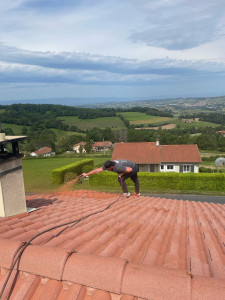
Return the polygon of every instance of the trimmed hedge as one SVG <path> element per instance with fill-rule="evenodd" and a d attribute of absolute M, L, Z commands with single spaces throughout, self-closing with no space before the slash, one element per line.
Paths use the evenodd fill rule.
<path fill-rule="evenodd" d="M 189 173 L 176 173 L 172 172 L 168 173 L 159 173 L 139 172 L 138 175 L 140 183 L 140 188 L 146 188 L 150 190 L 171 190 L 188 191 L 188 190 L 195 191 L 225 191 L 225 174 L 217 174 Z M 104 172 L 89 176 L 89 182 L 91 186 L 112 186 L 110 187 L 118 186 L 117 174 L 109 172 Z M 126 181 L 128 185 L 133 185 L 133 182 L 129 179 Z"/>
<path fill-rule="evenodd" d="M 75 173 L 78 175 L 82 174 L 82 170 L 84 166 L 92 166 L 93 168 L 94 160 L 92 159 L 86 159 L 70 164 L 66 165 L 57 169 L 52 170 L 52 183 L 59 184 L 63 183 L 64 181 L 64 177 L 66 173 L 71 172 Z"/>
<path fill-rule="evenodd" d="M 200 167 L 199 170 L 200 173 L 224 173 L 225 171 L 225 170 L 221 169 L 217 169 L 215 168 L 213 169 L 204 167 Z"/>

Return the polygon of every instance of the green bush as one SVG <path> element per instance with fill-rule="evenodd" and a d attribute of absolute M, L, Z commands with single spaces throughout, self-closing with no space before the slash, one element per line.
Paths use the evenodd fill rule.
<path fill-rule="evenodd" d="M 93 166 L 91 165 L 85 165 L 82 169 L 82 173 L 87 173 L 93 170 Z"/>
<path fill-rule="evenodd" d="M 138 175 L 140 182 L 140 188 L 146 188 L 150 190 L 171 190 L 188 191 L 188 190 L 195 191 L 225 191 L 225 174 L 218 174 L 188 173 L 159 173 L 139 172 Z M 89 182 L 91 186 L 109 186 L 113 187 L 118 185 L 117 174 L 108 172 L 104 172 L 96 174 L 89 177 Z M 130 179 L 126 181 L 128 186 L 134 184 Z"/>
<path fill-rule="evenodd" d="M 224 170 L 216 169 L 215 168 L 213 169 L 204 167 L 200 167 L 199 170 L 200 173 L 224 173 Z"/>
<path fill-rule="evenodd" d="M 83 167 L 87 165 L 89 166 L 93 166 L 94 162 L 94 160 L 92 159 L 85 159 L 71 164 L 66 165 L 57 169 L 52 170 L 52 183 L 59 184 L 63 183 L 64 181 L 65 174 L 70 172 L 75 173 L 79 176 L 82 172 Z"/>
<path fill-rule="evenodd" d="M 64 181 L 65 183 L 70 181 L 76 178 L 77 178 L 78 175 L 76 173 L 72 172 L 67 172 L 64 176 Z"/>

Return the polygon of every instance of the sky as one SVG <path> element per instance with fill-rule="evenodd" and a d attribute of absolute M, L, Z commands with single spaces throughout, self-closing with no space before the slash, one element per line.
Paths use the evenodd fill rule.
<path fill-rule="evenodd" d="M 49 99 L 68 97 L 75 98 L 89 98 L 108 97 L 112 98 L 159 99 L 175 97 L 208 97 L 225 95 L 225 0 L 88 0 L 0 0 L 0 100 Z"/>

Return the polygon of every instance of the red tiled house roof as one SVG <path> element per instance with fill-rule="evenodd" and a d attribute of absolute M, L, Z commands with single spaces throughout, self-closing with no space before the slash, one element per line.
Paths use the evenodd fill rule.
<path fill-rule="evenodd" d="M 198 163 L 202 162 L 202 161 L 197 145 L 193 144 L 194 145 L 162 145 L 158 147 L 160 147 L 161 161 L 164 162 L 184 162 L 191 163 L 189 162 Z"/>
<path fill-rule="evenodd" d="M 80 142 L 78 143 L 73 146 L 73 147 L 84 146 L 86 145 L 86 142 Z"/>
<path fill-rule="evenodd" d="M 42 148 L 41 148 L 33 153 L 36 153 L 34 154 L 40 155 L 47 154 L 51 152 L 52 152 L 52 148 L 48 147 L 44 147 Z"/>
<path fill-rule="evenodd" d="M 112 159 L 127 159 L 133 161 L 138 164 L 159 164 L 165 162 L 189 162 L 198 163 L 202 161 L 199 153 L 197 145 L 162 145 L 156 146 L 155 142 L 142 142 L 138 143 L 115 143 Z"/>
<path fill-rule="evenodd" d="M 148 197 L 142 197 L 119 198 L 117 194 L 101 193 L 90 191 L 76 191 L 47 195 L 35 195 L 27 197 L 28 206 L 41 208 L 29 214 L 24 214 L 0 219 L 0 291 L 5 281 L 11 263 L 17 251 L 23 243 L 37 234 L 54 226 L 75 220 L 94 212 L 101 211 L 111 203 L 117 200 L 110 208 L 98 214 L 93 215 L 79 223 L 67 225 L 47 232 L 32 241 L 31 245 L 26 248 L 18 265 L 19 273 L 14 270 L 6 287 L 3 299 L 40 299 L 115 300 L 136 300 L 140 299 L 171 300 L 182 299 L 203 300 L 224 299 L 225 291 L 225 259 L 224 255 L 225 241 L 224 231 L 225 225 L 225 205 L 173 200 Z"/>

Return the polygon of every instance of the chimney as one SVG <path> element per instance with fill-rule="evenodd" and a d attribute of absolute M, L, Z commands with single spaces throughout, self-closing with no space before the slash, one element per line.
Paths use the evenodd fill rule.
<path fill-rule="evenodd" d="M 159 146 L 160 145 L 159 140 L 158 138 L 156 141 L 156 144 L 154 145 Z"/>
<path fill-rule="evenodd" d="M 25 196 L 24 184 L 22 168 L 22 159 L 23 155 L 19 153 L 18 141 L 26 139 L 26 136 L 8 136 L 2 137 L 0 134 L 0 217 L 11 216 L 25 212 L 27 212 Z"/>

